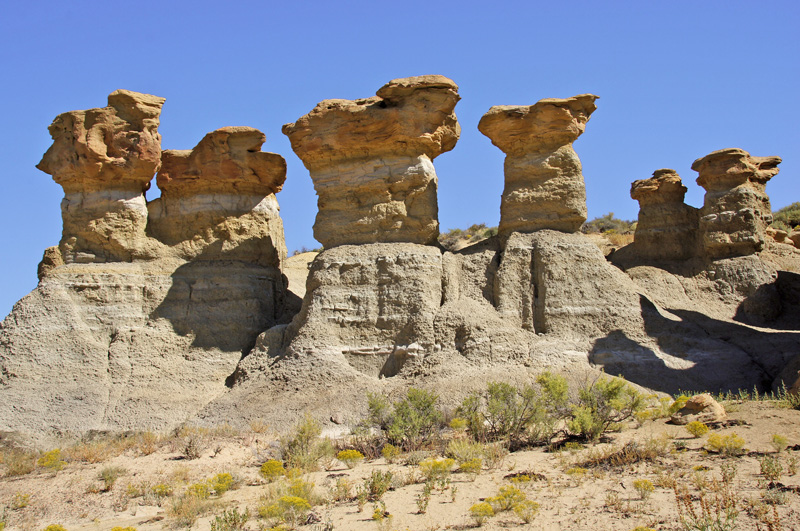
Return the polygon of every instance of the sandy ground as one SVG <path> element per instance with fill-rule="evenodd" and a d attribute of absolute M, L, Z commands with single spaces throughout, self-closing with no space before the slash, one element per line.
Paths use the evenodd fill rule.
<path fill-rule="evenodd" d="M 800 411 L 778 407 L 774 402 L 726 403 L 731 419 L 742 423 L 714 430 L 700 439 L 691 437 L 684 427 L 669 425 L 663 418 L 628 427 L 595 446 L 551 452 L 538 448 L 508 454 L 495 469 L 484 468 L 477 477 L 454 473 L 445 491 L 434 490 L 425 514 L 419 514 L 417 503 L 423 489 L 417 466 L 388 463 L 383 459 L 364 462 L 351 469 L 334 460 L 329 469 L 305 475 L 304 479 L 315 483 L 318 496 L 330 498 L 332 485 L 342 477 L 357 486 L 375 470 L 394 472 L 395 488 L 384 495 L 385 510 L 390 516 L 379 522 L 372 520 L 375 503 L 367 502 L 359 513 L 357 500 L 324 503 L 313 508 L 320 521 L 297 527 L 310 530 L 407 530 L 468 529 L 478 527 L 468 512 L 472 505 L 497 494 L 500 487 L 511 484 L 508 475 L 525 473 L 534 480 L 514 484 L 541 506 L 538 513 L 528 525 L 512 512 L 503 512 L 487 520 L 482 529 L 581 530 L 634 530 L 638 525 L 660 530 L 692 529 L 681 526 L 673 483 L 687 487 L 698 512 L 701 489 L 709 500 L 715 498 L 723 468 L 736 471 L 729 491 L 739 513 L 731 530 L 800 530 L 800 472 L 790 476 L 787 470 L 792 462 L 800 469 Z M 0 466 L 0 517 L 5 506 L 6 530 L 40 530 L 50 524 L 62 524 L 68 531 L 109 530 L 117 526 L 146 531 L 176 527 L 168 509 L 189 485 L 227 472 L 240 479 L 240 487 L 209 499 L 208 513 L 197 519 L 191 529 L 208 531 L 214 518 L 228 508 L 250 509 L 251 517 L 245 529 L 270 529 L 266 521 L 256 517 L 259 500 L 271 486 L 259 475 L 259 466 L 275 449 L 275 435 L 257 426 L 256 430 L 238 434 L 223 428 L 207 438 L 200 458 L 189 460 L 182 457 L 183 438 L 163 439 L 153 453 L 144 456 L 139 445 L 131 443 L 123 453 L 96 463 L 70 462 L 58 473 L 40 467 L 28 475 L 8 477 L 6 464 Z M 669 451 L 654 460 L 618 467 L 581 467 L 590 455 L 634 441 L 644 444 L 648 440 L 659 440 Z M 711 433 L 725 435 L 734 432 L 746 440 L 746 453 L 739 457 L 726 457 L 703 450 Z M 778 457 L 784 471 L 771 492 L 758 462 L 765 455 Z M 160 501 L 134 495 L 137 486 L 169 484 L 174 493 Z M 107 493 L 98 473 L 111 466 L 125 469 Z M 646 479 L 654 485 L 654 492 L 643 501 L 632 483 Z M 789 448 L 776 455 L 771 442 L 774 433 L 786 437 Z M 764 523 L 778 515 L 779 522 Z"/>

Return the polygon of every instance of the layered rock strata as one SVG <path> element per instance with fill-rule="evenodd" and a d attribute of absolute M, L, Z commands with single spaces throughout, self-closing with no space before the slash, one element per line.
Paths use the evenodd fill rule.
<path fill-rule="evenodd" d="M 651 178 L 632 182 L 630 196 L 639 202 L 640 208 L 634 238 L 634 244 L 637 255 L 650 260 L 685 260 L 697 255 L 698 210 L 684 203 L 686 189 L 676 171 L 669 169 L 655 170 Z"/>
<path fill-rule="evenodd" d="M 392 80 L 379 89 L 375 97 L 351 101 L 340 99 L 322 101 L 309 113 L 293 123 L 284 125 L 282 130 L 289 138 L 293 149 L 309 171 L 318 197 L 318 213 L 314 227 L 314 237 L 327 248 L 339 245 L 390 242 L 434 244 L 438 235 L 437 178 L 432 161 L 435 157 L 454 148 L 461 131 L 453 109 L 459 99 L 457 84 L 443 76 L 431 75 Z"/>
<path fill-rule="evenodd" d="M 587 214 L 585 188 L 581 164 L 572 144 L 583 132 L 591 114 L 596 108 L 595 101 L 598 97 L 589 93 L 566 99 L 544 99 L 531 106 L 494 106 L 480 119 L 478 129 L 506 154 L 504 167 L 505 187 L 502 196 L 499 232 L 503 237 L 515 232 L 531 232 L 543 229 L 550 229 L 566 232 L 576 232 L 586 220 Z"/>
<path fill-rule="evenodd" d="M 158 254 L 158 243 L 146 238 L 147 210 L 144 193 L 161 163 L 161 138 L 158 132 L 159 118 L 164 98 L 123 90 L 117 90 L 108 96 L 108 107 L 64 113 L 58 116 L 48 128 L 54 142 L 37 167 L 50 175 L 63 187 L 65 196 L 62 202 L 63 233 L 60 247 L 65 263 L 82 262 L 129 261 L 140 258 L 152 258 Z"/>
<path fill-rule="evenodd" d="M 730 148 L 713 152 L 695 161 L 691 168 L 699 173 L 697 183 L 706 190 L 704 205 L 700 210 L 699 231 L 705 253 L 712 259 L 752 254 L 763 249 L 765 241 L 765 230 L 772 220 L 771 206 L 765 191 L 766 183 L 779 172 L 780 157 L 754 157 L 742 149 Z"/>
<path fill-rule="evenodd" d="M 162 165 L 157 177 L 157 184 L 163 195 L 149 204 L 152 235 L 173 248 L 181 258 L 244 260 L 251 263 L 279 268 L 286 255 L 282 222 L 275 194 L 280 191 L 286 177 L 286 162 L 280 155 L 260 151 L 266 137 L 261 131 L 248 127 L 225 127 L 209 133 L 191 150 L 166 150 L 162 156 Z"/>

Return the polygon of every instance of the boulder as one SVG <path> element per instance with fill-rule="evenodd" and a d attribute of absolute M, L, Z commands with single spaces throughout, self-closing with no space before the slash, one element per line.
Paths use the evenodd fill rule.
<path fill-rule="evenodd" d="M 260 151 L 266 137 L 262 132 L 250 127 L 225 127 L 209 133 L 191 150 L 167 150 L 163 152 L 161 168 L 157 176 L 157 183 L 163 195 L 148 205 L 151 223 L 150 232 L 160 241 L 172 247 L 180 258 L 189 260 L 197 258 L 239 260 L 261 265 L 279 268 L 287 253 L 280 210 L 275 194 L 280 191 L 286 177 L 286 162 L 280 155 Z"/>
<path fill-rule="evenodd" d="M 772 221 L 771 207 L 765 189 L 766 183 L 779 172 L 780 157 L 754 157 L 742 149 L 731 148 L 716 151 L 693 162 L 692 169 L 700 173 L 696 182 L 706 190 L 704 204 L 700 211 L 699 229 L 702 245 L 707 255 L 712 259 L 752 254 L 763 249 L 765 241 L 765 229 Z"/>
<path fill-rule="evenodd" d="M 64 113 L 56 117 L 49 129 L 54 142 L 36 167 L 53 176 L 54 180 L 63 187 L 65 194 L 62 204 L 63 231 L 60 247 L 65 263 L 80 262 L 130 261 L 139 258 L 154 258 L 158 253 L 158 245 L 146 238 L 147 208 L 144 193 L 160 165 L 161 155 L 161 138 L 157 130 L 164 98 L 118 89 L 108 96 L 108 107 Z"/>
<path fill-rule="evenodd" d="M 685 260 L 697 254 L 698 210 L 684 203 L 684 197 L 687 190 L 676 171 L 670 169 L 659 169 L 654 172 L 651 178 L 632 182 L 630 196 L 639 202 L 640 208 L 634 238 L 634 244 L 637 256 L 650 260 Z"/>
<path fill-rule="evenodd" d="M 284 125 L 283 131 L 289 138 L 293 149 L 309 171 L 317 193 L 319 209 L 314 227 L 314 237 L 327 248 L 338 245 L 395 242 L 435 244 L 438 234 L 437 178 L 432 161 L 437 156 L 454 148 L 461 131 L 453 110 L 459 99 L 456 84 L 444 76 L 430 75 L 393 80 L 379 89 L 375 97 L 351 101 L 339 99 L 322 101 L 310 112 L 293 123 Z"/>
<path fill-rule="evenodd" d="M 705 393 L 691 397 L 679 411 L 672 415 L 671 422 L 678 425 L 685 425 L 691 422 L 695 421 L 707 423 L 721 422 L 727 420 L 727 415 L 724 407 L 715 400 L 710 394 Z"/>
<path fill-rule="evenodd" d="M 480 119 L 478 129 L 506 154 L 504 167 L 505 187 L 502 196 L 499 232 L 504 238 L 513 232 L 530 232 L 542 229 L 550 229 L 566 232 L 577 232 L 586 220 L 587 214 L 585 187 L 580 160 L 571 145 L 583 132 L 591 114 L 596 108 L 595 101 L 598 97 L 589 93 L 566 99 L 544 99 L 531 106 L 494 106 Z"/>
<path fill-rule="evenodd" d="M 794 243 L 790 241 L 788 242 L 786 241 L 789 234 L 788 232 L 783 230 L 777 229 L 773 227 L 767 227 L 764 233 L 775 241 L 779 243 L 788 243 L 791 245 Z"/>
<path fill-rule="evenodd" d="M 795 229 L 788 234 L 788 239 L 793 243 L 795 247 L 800 248 L 800 230 Z"/>

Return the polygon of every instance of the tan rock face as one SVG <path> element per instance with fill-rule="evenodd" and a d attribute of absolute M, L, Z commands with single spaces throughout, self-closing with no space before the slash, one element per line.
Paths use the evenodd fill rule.
<path fill-rule="evenodd" d="M 168 150 L 163 153 L 161 169 L 156 178 L 163 195 L 148 205 L 151 223 L 150 229 L 156 238 L 174 249 L 181 258 L 188 259 L 196 258 L 240 260 L 279 268 L 287 253 L 284 240 L 283 226 L 275 193 L 281 190 L 286 177 L 286 162 L 280 155 L 259 151 L 266 138 L 262 132 L 248 127 L 226 127 L 207 134 L 193 150 Z"/>
<path fill-rule="evenodd" d="M 671 417 L 671 421 L 675 424 L 684 425 L 694 421 L 706 423 L 715 422 L 719 422 L 727 420 L 727 415 L 724 407 L 711 397 L 711 395 L 704 393 L 690 398 L 686 403 L 683 408 L 676 413 Z"/>
<path fill-rule="evenodd" d="M 589 93 L 566 99 L 544 99 L 531 106 L 494 106 L 484 115 L 478 125 L 479 130 L 506 154 L 505 167 L 505 187 L 502 198 L 499 232 L 506 236 L 513 232 L 530 232 L 543 229 L 550 229 L 566 232 L 576 232 L 586 220 L 587 214 L 585 188 L 580 161 L 571 144 L 584 132 L 585 126 L 596 106 L 594 102 L 598 97 Z"/>
<path fill-rule="evenodd" d="M 319 210 L 314 227 L 314 237 L 325 246 L 382 242 L 434 243 L 438 234 L 437 178 L 432 162 L 436 156 L 453 148 L 460 134 L 460 128 L 453 110 L 459 99 L 456 84 L 444 76 L 421 76 L 390 81 L 380 89 L 375 97 L 356 100 L 326 100 L 319 103 L 311 112 L 283 128 L 295 152 L 309 170 L 317 193 Z"/>
<path fill-rule="evenodd" d="M 673 169 L 660 169 L 655 172 L 651 178 L 632 182 L 630 196 L 639 202 L 640 208 L 634 239 L 637 255 L 654 260 L 684 260 L 693 256 L 697 251 L 697 238 L 698 210 L 684 203 L 684 198 L 687 188 L 683 185 L 679 176 Z"/>
<path fill-rule="evenodd" d="M 781 157 L 754 157 L 742 149 L 732 148 L 716 151 L 695 161 L 691 167 L 700 174 L 696 182 L 706 190 L 704 205 L 700 211 L 699 228 L 704 249 L 710 258 L 718 258 L 751 254 L 761 250 L 765 241 L 765 230 L 772 220 L 771 207 L 765 191 L 766 182 L 779 172 L 777 166 L 781 161 Z"/>
<path fill-rule="evenodd" d="M 63 232 L 60 248 L 66 262 L 90 262 L 123 261 L 152 257 L 157 253 L 155 242 L 146 239 L 147 211 L 144 193 L 160 165 L 161 138 L 157 131 L 163 98 L 119 89 L 108 97 L 108 107 L 60 114 L 48 128 L 54 142 L 36 167 L 52 175 L 54 180 L 64 188 L 65 197 L 62 202 Z"/>

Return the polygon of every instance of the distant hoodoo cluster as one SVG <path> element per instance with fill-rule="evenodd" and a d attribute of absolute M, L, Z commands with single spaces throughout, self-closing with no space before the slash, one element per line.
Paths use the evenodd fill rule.
<path fill-rule="evenodd" d="M 289 283 L 283 227 L 277 197 L 287 176 L 284 157 L 261 151 L 266 135 L 251 127 L 225 127 L 209 133 L 191 150 L 162 150 L 158 126 L 164 98 L 122 90 L 110 94 L 107 107 L 59 114 L 50 127 L 53 143 L 38 166 L 64 188 L 63 233 L 59 246 L 47 249 L 40 267 L 40 283 L 0 326 L 0 401 L 15 407 L 0 409 L 0 430 L 82 432 L 92 429 L 166 429 L 191 419 L 241 421 L 256 417 L 281 420 L 315 389 L 332 399 L 307 404 L 321 418 L 339 418 L 350 410 L 342 397 L 394 381 L 479 382 L 487 369 L 509 377 L 552 366 L 580 365 L 587 370 L 603 369 L 657 390 L 767 388 L 798 381 L 800 254 L 788 238 L 768 237 L 772 213 L 764 185 L 778 173 L 779 157 L 754 157 L 740 149 L 722 149 L 697 160 L 692 167 L 707 195 L 701 209 L 684 204 L 685 188 L 675 170 L 663 169 L 631 185 L 631 197 L 641 204 L 634 243 L 607 256 L 580 228 L 588 216 L 582 165 L 573 147 L 596 108 L 597 95 L 544 99 L 530 106 L 492 106 L 477 126 L 506 155 L 498 235 L 452 253 L 438 245 L 438 178 L 432 160 L 455 147 L 461 131 L 454 109 L 460 98 L 457 85 L 445 76 L 431 75 L 392 80 L 367 99 L 327 99 L 282 130 L 311 176 L 319 200 L 313 235 L 325 248 L 310 262 L 304 291 Z M 162 196 L 148 202 L 144 196 L 154 177 Z M 760 348 L 768 337 L 769 353 Z"/>

